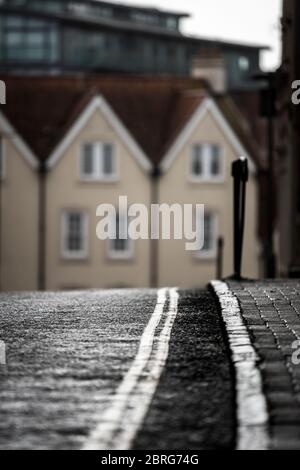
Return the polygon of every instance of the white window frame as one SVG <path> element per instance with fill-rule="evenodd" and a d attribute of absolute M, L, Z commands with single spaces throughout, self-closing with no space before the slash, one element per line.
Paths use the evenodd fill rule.
<path fill-rule="evenodd" d="M 212 142 L 210 143 L 197 143 L 197 142 L 192 145 L 188 161 L 188 178 L 190 182 L 195 183 L 205 182 L 210 183 L 223 183 L 225 180 L 225 152 L 224 147 L 217 143 Z M 194 155 L 194 149 L 198 146 L 202 147 L 203 155 L 203 171 L 202 175 L 196 175 L 192 172 L 192 168 Z M 217 175 L 212 175 L 208 168 L 210 168 L 211 150 L 215 146 L 219 147 L 220 157 L 220 173 Z"/>
<path fill-rule="evenodd" d="M 6 161 L 5 144 L 4 137 L 0 135 L 0 158 L 2 158 L 2 173 L 0 173 L 0 181 L 2 181 L 5 179 L 6 175 Z"/>
<path fill-rule="evenodd" d="M 131 239 L 127 239 L 127 249 L 123 251 L 119 251 L 114 249 L 113 246 L 115 240 L 108 239 L 108 245 L 107 249 L 108 257 L 111 260 L 129 260 L 133 259 L 134 255 L 134 241 Z M 116 221 L 113 217 L 112 221 L 112 225 L 116 223 Z M 126 217 L 126 214 L 121 214 L 121 216 Z M 128 225 L 129 224 L 129 220 L 127 220 Z"/>
<path fill-rule="evenodd" d="M 89 221 L 88 214 L 84 210 L 80 209 L 64 209 L 61 215 L 61 255 L 63 259 L 68 260 L 85 260 L 88 258 L 89 248 Z M 67 248 L 65 244 L 68 227 L 67 224 L 67 217 L 72 213 L 76 213 L 80 214 L 83 218 L 83 222 L 84 226 L 83 225 L 84 237 L 84 245 L 82 250 L 75 252 Z"/>
<path fill-rule="evenodd" d="M 117 147 L 114 143 L 110 142 L 104 142 L 92 141 L 90 142 L 85 142 L 80 146 L 79 159 L 79 176 L 81 181 L 86 182 L 109 182 L 107 183 L 117 182 L 119 179 L 119 170 L 118 163 L 119 161 L 117 153 Z M 94 172 L 90 175 L 86 175 L 83 171 L 84 149 L 86 145 L 92 145 L 94 148 L 93 152 L 94 166 Z M 112 152 L 113 164 L 114 172 L 110 175 L 105 174 L 103 171 L 103 149 L 105 145 L 110 145 L 112 148 Z"/>
<path fill-rule="evenodd" d="M 204 250 L 203 248 L 195 253 L 196 257 L 197 258 L 201 260 L 215 260 L 217 256 L 218 246 L 219 228 L 219 224 L 218 215 L 212 210 L 205 210 L 207 216 L 209 214 L 213 219 L 213 248 L 209 250 Z"/>

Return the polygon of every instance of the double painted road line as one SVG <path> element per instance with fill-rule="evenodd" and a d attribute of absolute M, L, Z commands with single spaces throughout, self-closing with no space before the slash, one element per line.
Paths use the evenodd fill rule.
<path fill-rule="evenodd" d="M 237 297 L 233 294 L 226 283 L 214 280 L 211 284 L 214 291 L 219 300 L 222 315 L 225 325 L 228 337 L 236 378 L 237 424 L 238 424 L 236 450 L 268 450 L 270 441 L 268 426 L 268 415 L 266 399 L 263 392 L 262 378 L 258 365 L 258 356 L 253 346 L 246 326 L 243 319 Z"/>
<path fill-rule="evenodd" d="M 100 414 L 97 420 L 98 424 L 92 432 L 83 446 L 83 450 L 127 450 L 131 448 L 138 431 L 142 425 L 154 395 L 162 373 L 165 366 L 169 351 L 169 345 L 172 329 L 178 310 L 178 294 L 177 289 L 162 289 L 158 291 L 156 307 L 142 335 L 138 352 L 130 368 L 117 390 L 107 410 Z M 169 298 L 169 308 L 165 313 L 165 306 Z"/>

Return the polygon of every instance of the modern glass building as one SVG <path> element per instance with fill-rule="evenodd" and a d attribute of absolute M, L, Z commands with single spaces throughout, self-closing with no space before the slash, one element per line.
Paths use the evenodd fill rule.
<path fill-rule="evenodd" d="M 259 70 L 259 58 L 262 47 L 227 43 L 220 41 L 211 41 L 200 38 L 184 36 L 180 30 L 181 21 L 189 15 L 154 9 L 117 4 L 94 0 L 0 0 L 0 72 L 63 72 L 67 71 L 156 74 L 171 74 L 179 76 L 190 75 L 192 60 L 201 53 L 201 48 L 219 48 L 225 61 L 229 88 L 242 88 L 250 86 L 248 77 Z"/>

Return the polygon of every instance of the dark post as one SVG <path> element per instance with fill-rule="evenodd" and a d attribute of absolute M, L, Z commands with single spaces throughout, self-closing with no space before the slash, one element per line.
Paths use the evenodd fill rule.
<path fill-rule="evenodd" d="M 150 284 L 152 288 L 157 288 L 158 284 L 159 256 L 159 247 L 158 240 L 151 239 L 150 258 Z M 159 204 L 159 182 L 160 172 L 158 168 L 154 168 L 152 175 L 151 194 L 151 204 Z"/>
<path fill-rule="evenodd" d="M 268 125 L 268 204 L 268 209 L 265 214 L 267 225 L 267 229 L 266 240 L 264 249 L 265 267 L 265 276 L 269 278 L 274 278 L 276 275 L 276 259 L 274 247 L 274 118 L 276 115 L 276 73 L 273 72 L 254 74 L 253 79 L 259 82 L 261 87 L 261 106 L 260 115 L 268 120 Z"/>
<path fill-rule="evenodd" d="M 2 243 L 3 223 L 3 210 L 2 205 L 3 201 L 2 194 L 2 187 L 3 181 L 2 183 L 3 175 L 3 165 L 1 165 L 0 174 L 0 293 L 2 290 Z M 1 137 L 0 139 L 0 153 L 2 149 L 1 142 Z"/>
<path fill-rule="evenodd" d="M 242 157 L 234 162 L 232 163 L 232 174 L 234 181 L 234 196 L 233 200 L 234 208 L 234 275 L 234 279 L 240 280 L 241 278 L 242 257 L 244 233 L 245 217 L 246 186 L 248 179 L 248 162 L 246 158 Z"/>
<path fill-rule="evenodd" d="M 223 273 L 223 261 L 224 243 L 224 239 L 221 235 L 218 239 L 217 254 L 217 279 L 222 279 Z"/>
<path fill-rule="evenodd" d="M 38 227 L 39 225 L 38 234 L 38 290 L 44 291 L 46 287 L 46 180 L 47 172 L 45 163 L 41 162 L 38 175 L 39 177 L 39 211 L 38 218 L 39 216 Z"/>
<path fill-rule="evenodd" d="M 274 251 L 274 213 L 273 209 L 274 185 L 273 183 L 274 179 L 274 122 L 273 117 L 275 113 L 274 109 L 275 105 L 275 99 L 274 76 L 270 74 L 268 84 L 269 84 L 268 95 L 268 104 L 267 108 L 268 114 L 268 192 L 269 196 L 268 227 L 268 234 L 266 248 L 266 276 L 269 278 L 274 278 L 276 274 L 276 263 Z"/>

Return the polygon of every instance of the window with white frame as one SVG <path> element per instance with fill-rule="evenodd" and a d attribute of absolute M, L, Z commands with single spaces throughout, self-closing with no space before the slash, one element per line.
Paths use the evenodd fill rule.
<path fill-rule="evenodd" d="M 87 257 L 88 253 L 88 221 L 87 214 L 81 211 L 71 210 L 69 211 L 65 211 L 62 216 L 62 256 L 67 259 L 83 259 Z"/>
<path fill-rule="evenodd" d="M 215 258 L 217 254 L 218 227 L 216 214 L 209 212 L 205 212 L 204 219 L 204 227 L 200 228 L 204 231 L 204 243 L 202 249 L 197 253 L 199 257 L 206 258 Z"/>
<path fill-rule="evenodd" d="M 88 181 L 111 181 L 116 179 L 117 175 L 115 149 L 113 144 L 107 143 L 93 142 L 95 143 L 86 143 L 81 147 L 80 162 L 80 173 L 81 179 Z"/>
<path fill-rule="evenodd" d="M 190 175 L 193 180 L 198 181 L 221 181 L 224 176 L 224 164 L 222 151 L 220 146 L 216 144 L 195 144 L 192 149 L 191 159 L 190 166 Z"/>
<path fill-rule="evenodd" d="M 132 257 L 133 253 L 133 240 L 129 239 L 128 230 L 128 224 L 129 222 L 127 216 L 122 214 L 117 213 L 116 218 L 114 222 L 115 224 L 115 228 L 116 238 L 109 240 L 109 251 L 108 253 L 110 258 L 117 259 L 128 259 Z"/>

